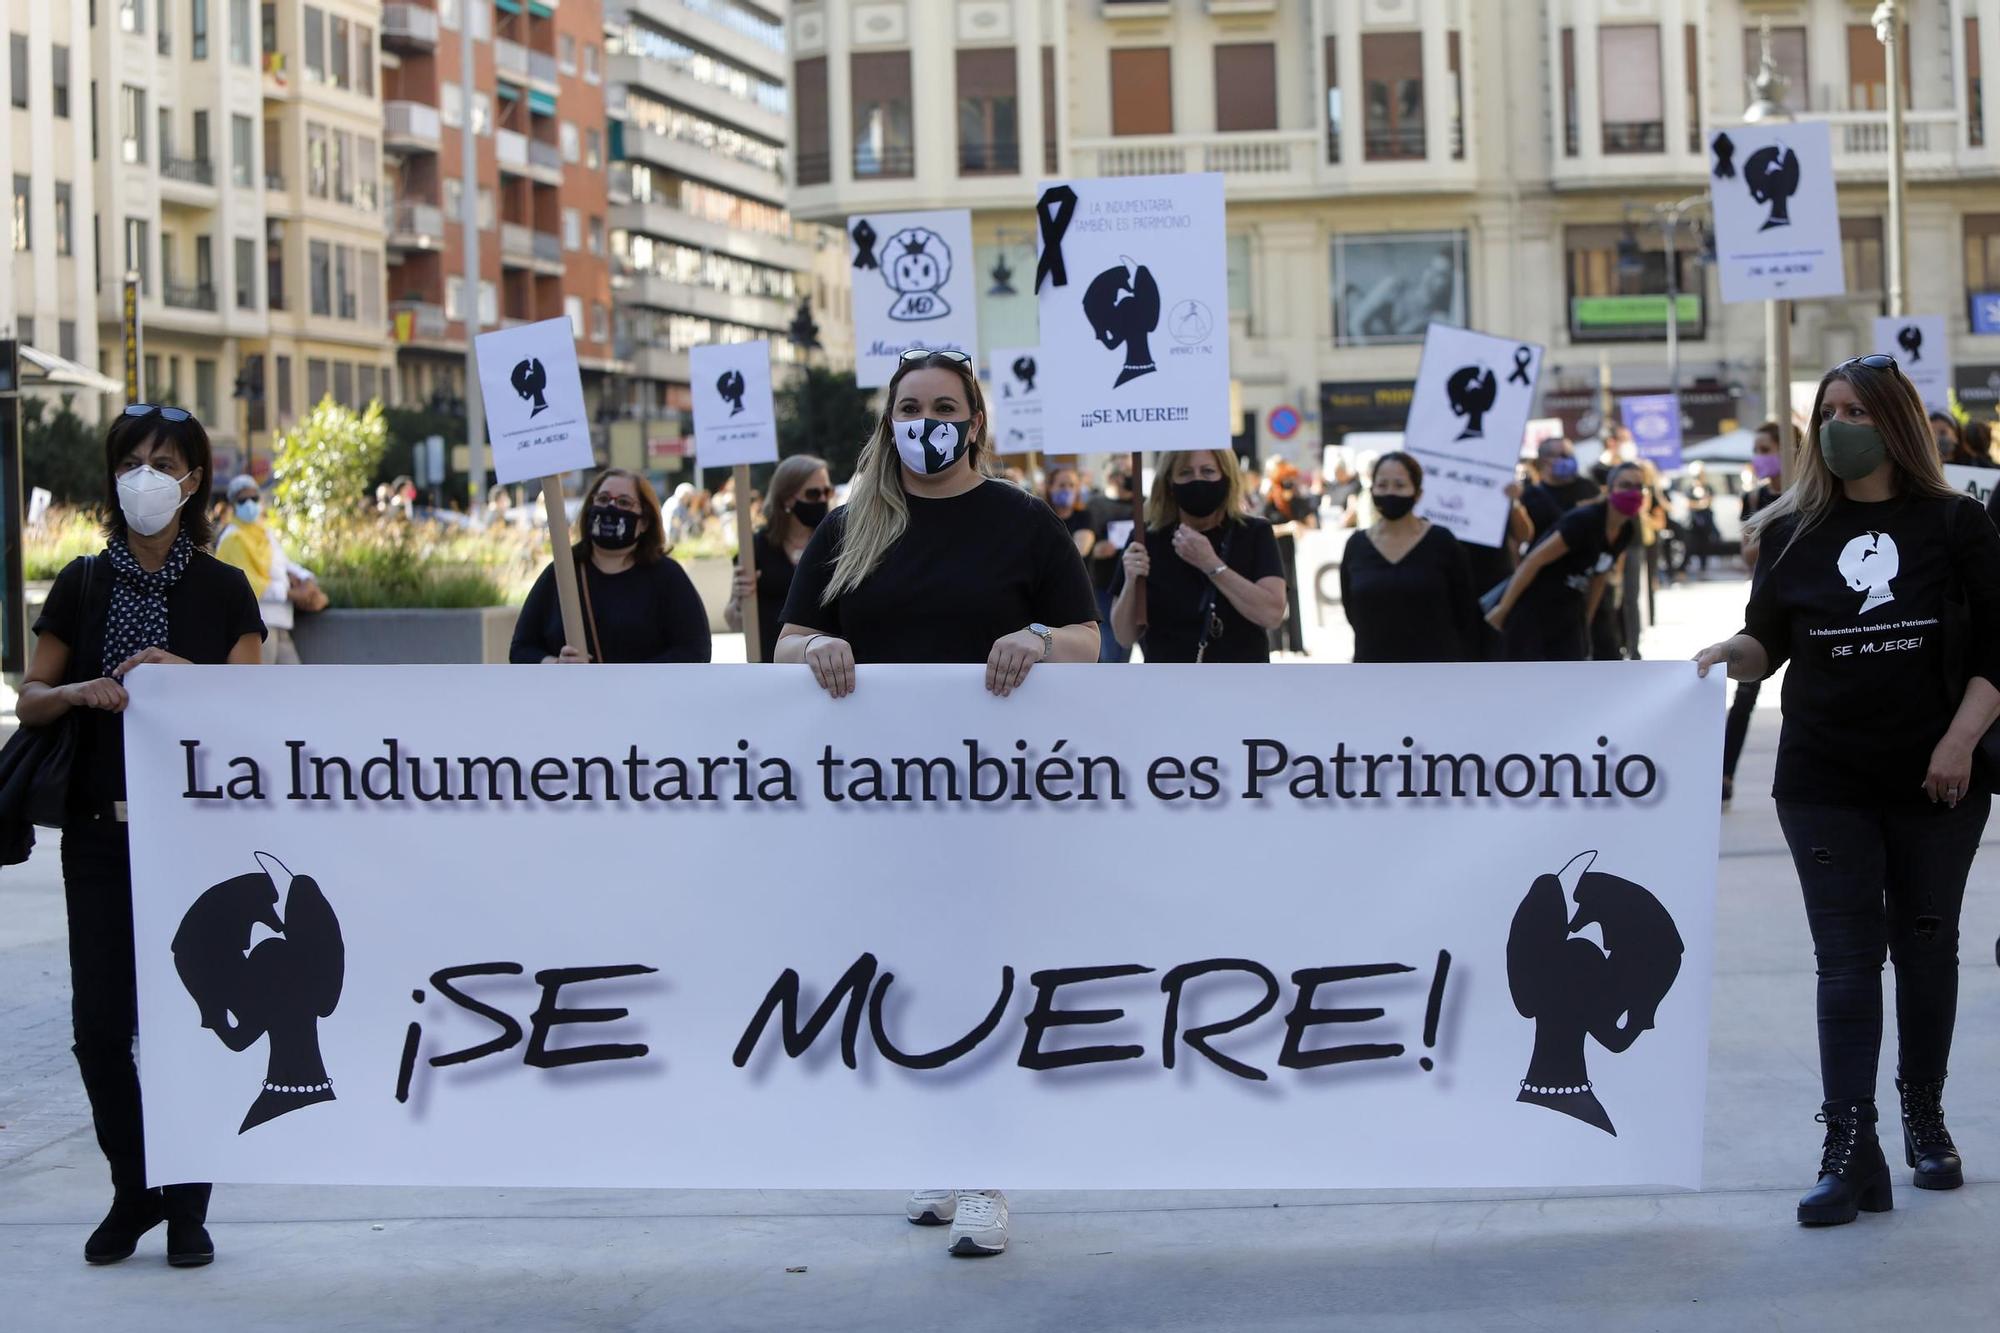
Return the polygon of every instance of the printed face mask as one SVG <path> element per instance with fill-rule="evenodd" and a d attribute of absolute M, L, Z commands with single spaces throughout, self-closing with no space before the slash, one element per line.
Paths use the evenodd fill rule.
<path fill-rule="evenodd" d="M 1393 521 L 1407 516 L 1414 508 L 1417 497 L 1410 495 L 1377 493 L 1373 498 L 1374 507 L 1383 517 Z"/>
<path fill-rule="evenodd" d="M 1886 456 L 1886 447 L 1879 432 L 1874 427 L 1830 419 L 1821 426 L 1819 436 L 1821 454 L 1829 469 L 1839 480 L 1852 481 L 1867 477 L 1881 465 Z"/>
<path fill-rule="evenodd" d="M 239 521 L 246 524 L 254 522 L 258 519 L 261 511 L 260 502 L 253 498 L 238 501 L 234 507 L 234 513 Z"/>
<path fill-rule="evenodd" d="M 796 500 L 790 510 L 794 518 L 809 529 L 815 529 L 827 517 L 830 507 L 826 501 L 816 501 Z"/>
<path fill-rule="evenodd" d="M 1204 518 L 1216 512 L 1228 497 L 1228 483 L 1220 479 L 1210 480 L 1192 480 L 1173 483 L 1172 490 L 1176 503 L 1183 514 L 1195 518 Z"/>
<path fill-rule="evenodd" d="M 613 506 L 593 506 L 589 514 L 588 536 L 594 545 L 613 551 L 629 548 L 636 542 L 638 535 L 638 515 Z"/>
<path fill-rule="evenodd" d="M 1641 511 L 1644 501 L 1644 492 L 1637 489 L 1615 490 L 1610 495 L 1610 505 L 1618 513 L 1628 518 L 1634 517 Z"/>
<path fill-rule="evenodd" d="M 926 475 L 935 475 L 946 471 L 963 457 L 969 445 L 966 422 L 923 418 L 893 423 L 894 438 L 903 464 L 911 471 Z"/>
<path fill-rule="evenodd" d="M 166 528 L 187 497 L 180 492 L 180 481 L 148 465 L 139 467 L 118 478 L 117 487 L 120 508 L 130 529 L 144 536 L 153 536 Z"/>

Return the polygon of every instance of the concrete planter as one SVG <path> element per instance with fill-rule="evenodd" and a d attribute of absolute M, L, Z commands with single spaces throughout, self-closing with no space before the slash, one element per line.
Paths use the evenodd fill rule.
<path fill-rule="evenodd" d="M 299 617 L 292 635 L 303 663 L 315 665 L 367 665 L 457 663 L 506 663 L 519 608 L 503 607 L 463 609 L 336 609 Z"/>

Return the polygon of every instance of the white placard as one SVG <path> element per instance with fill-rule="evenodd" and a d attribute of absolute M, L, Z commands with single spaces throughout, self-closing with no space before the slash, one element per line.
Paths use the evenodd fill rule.
<path fill-rule="evenodd" d="M 1837 196 L 1832 165 L 1830 127 L 1824 120 L 1733 126 L 1717 130 L 1709 137 L 1710 190 L 1721 291 L 1724 302 L 1838 296 L 1845 292 Z"/>
<path fill-rule="evenodd" d="M 1877 317 L 1873 322 L 1874 351 L 1894 357 L 1905 375 L 1910 379 L 1922 398 L 1927 412 L 1948 411 L 1953 381 L 1949 337 L 1945 317 L 1938 315 Z"/>
<path fill-rule="evenodd" d="M 508 667 L 140 667 L 125 721 L 147 1163 L 153 1182 L 859 1188 L 958 1178 L 1023 1189 L 1699 1185 L 1717 852 L 1723 683 L 1681 662 L 1600 664 L 1038 667 L 1018 698 L 988 695 L 980 666 L 862 666 L 854 696 L 831 702 L 799 667 L 603 666 L 578 690 Z M 1311 872 L 1243 873 L 1243 846 L 1317 847 L 1337 826 L 1340 855 Z M 1493 707 L 1493 699 L 1563 698 L 1562 711 Z M 1159 849 L 1158 874 L 1133 874 L 1133 848 Z"/>
<path fill-rule="evenodd" d="M 690 350 L 690 374 L 698 467 L 705 468 L 776 462 L 779 456 L 768 341 L 698 345 Z"/>
<path fill-rule="evenodd" d="M 1004 455 L 1037 452 L 1044 450 L 1042 380 L 1045 369 L 1038 347 L 995 348 L 990 354 L 990 377 L 987 392 L 987 408 L 997 453 Z"/>
<path fill-rule="evenodd" d="M 477 335 L 475 349 L 495 478 L 500 484 L 512 484 L 593 468 L 595 460 L 572 327 L 567 318 L 557 318 Z"/>
<path fill-rule="evenodd" d="M 1514 480 L 1536 394 L 1543 349 L 1540 345 L 1435 323 L 1429 328 L 1404 430 L 1403 445 L 1425 468 L 1420 515 L 1449 529 L 1459 540 L 1487 546 L 1501 545 L 1511 505 L 1504 491 Z"/>
<path fill-rule="evenodd" d="M 1047 418 L 1065 432 L 1076 428 L 1075 449 L 1088 453 L 1228 448 L 1236 430 L 1230 418 L 1229 337 L 1223 179 L 1219 173 L 1175 176 L 1094 178 L 1044 184 L 1038 207 L 1037 280 L 1042 361 L 1061 370 L 1045 386 Z"/>
<path fill-rule="evenodd" d="M 862 387 L 880 387 L 890 382 L 902 353 L 913 348 L 959 351 L 976 358 L 978 328 L 974 257 L 969 210 L 852 215 L 847 223 L 856 343 L 856 377 Z"/>
<path fill-rule="evenodd" d="M 1990 502 L 1996 483 L 2000 483 L 2000 469 L 1987 468 L 1968 465 L 1945 465 L 1944 471 L 1948 484 L 1985 505 Z"/>

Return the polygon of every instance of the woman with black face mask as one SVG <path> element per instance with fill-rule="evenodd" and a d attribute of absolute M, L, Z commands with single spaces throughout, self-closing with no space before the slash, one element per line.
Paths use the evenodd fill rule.
<path fill-rule="evenodd" d="M 798 564 L 814 532 L 831 511 L 835 493 L 825 461 L 812 455 L 794 455 L 777 464 L 765 497 L 766 524 L 753 535 L 756 598 L 761 652 L 757 661 L 772 663 L 783 620 L 783 610 Z M 742 606 L 752 587 L 739 566 L 725 610 L 725 623 L 733 633 L 743 630 Z"/>
<path fill-rule="evenodd" d="M 585 491 L 580 513 L 581 535 L 574 546 L 587 643 L 583 652 L 566 644 L 553 564 L 543 570 L 525 601 L 513 637 L 509 661 L 518 664 L 602 662 L 709 662 L 712 650 L 707 612 L 687 575 L 665 551 L 661 510 L 655 493 L 642 477 L 623 469 L 609 469 L 597 476 Z"/>
<path fill-rule="evenodd" d="M 1269 631 L 1284 621 L 1287 612 L 1286 583 L 1271 523 L 1242 513 L 1242 482 L 1235 454 L 1229 450 L 1197 450 L 1161 455 L 1147 505 L 1145 538 L 1127 547 L 1115 585 L 1111 622 L 1120 645 L 1138 644 L 1148 662 L 1269 662 Z"/>
<path fill-rule="evenodd" d="M 1482 660 L 1483 634 L 1464 549 L 1448 530 L 1414 514 L 1422 493 L 1422 467 L 1413 456 L 1393 451 L 1378 458 L 1369 481 L 1378 522 L 1349 538 L 1340 568 L 1341 603 L 1355 635 L 1355 662 L 1429 662 Z"/>

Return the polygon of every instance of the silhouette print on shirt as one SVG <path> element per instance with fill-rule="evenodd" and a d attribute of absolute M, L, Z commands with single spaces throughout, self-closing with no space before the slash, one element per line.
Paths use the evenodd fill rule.
<path fill-rule="evenodd" d="M 1453 413 L 1466 419 L 1465 429 L 1455 438 L 1462 440 L 1483 438 L 1483 416 L 1493 408 L 1497 398 L 1498 382 L 1492 371 L 1483 365 L 1475 364 L 1461 367 L 1450 376 L 1446 385 L 1446 391 Z"/>
<path fill-rule="evenodd" d="M 1899 550 L 1890 534 L 1870 531 L 1856 536 L 1843 547 L 1837 562 L 1839 572 L 1849 588 L 1867 593 L 1857 614 L 1863 615 L 1895 600 L 1890 584 L 1900 573 Z"/>
<path fill-rule="evenodd" d="M 716 386 L 719 395 L 732 406 L 730 415 L 734 416 L 742 413 L 744 409 L 743 400 L 746 390 L 745 378 L 740 370 L 732 368 L 724 371 L 717 379 Z"/>
<path fill-rule="evenodd" d="M 1114 388 L 1158 369 L 1149 347 L 1149 335 L 1157 330 L 1161 313 L 1160 290 L 1149 268 L 1127 257 L 1121 257 L 1121 263 L 1098 274 L 1089 284 L 1082 299 L 1082 310 L 1100 343 L 1108 349 L 1124 348 L 1125 357 Z"/>
<path fill-rule="evenodd" d="M 1616 1136 L 1616 1130 L 1596 1091 L 1585 1061 L 1584 1038 L 1590 1036 L 1612 1053 L 1622 1053 L 1655 1024 L 1656 1013 L 1678 977 L 1685 946 L 1667 909 L 1644 886 L 1590 868 L 1598 855 L 1593 850 L 1574 857 L 1559 874 L 1539 874 L 1516 910 L 1508 940 L 1507 965 L 1510 993 L 1519 1013 L 1537 1025 L 1533 1049 L 1516 1101 L 1560 1112 Z M 1585 933 L 1594 924 L 1601 932 L 1602 946 Z"/>
<path fill-rule="evenodd" d="M 339 1002 L 344 976 L 344 945 L 337 917 L 313 878 L 293 874 L 274 857 L 261 852 L 253 854 L 261 870 L 222 881 L 202 893 L 187 910 L 170 945 L 177 973 L 199 1010 L 202 1022 L 232 1051 L 245 1051 L 263 1036 L 270 1038 L 263 1088 L 246 1115 L 238 1134 L 284 1114 L 335 1097 L 319 1046 L 318 1020 L 331 1016 Z M 273 933 L 250 947 L 252 928 L 261 924 Z M 276 912 L 282 896 L 284 916 Z"/>
<path fill-rule="evenodd" d="M 1788 202 L 1797 192 L 1800 184 L 1800 164 L 1793 151 L 1780 145 L 1768 145 L 1754 152 L 1743 167 L 1743 178 L 1753 201 L 1770 206 L 1770 212 L 1759 231 L 1790 225 Z"/>

